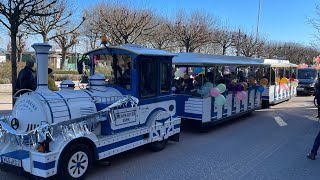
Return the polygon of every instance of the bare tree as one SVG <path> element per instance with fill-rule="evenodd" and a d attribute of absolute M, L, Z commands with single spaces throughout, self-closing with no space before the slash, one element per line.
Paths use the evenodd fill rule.
<path fill-rule="evenodd" d="M 101 33 L 102 28 L 101 19 L 98 12 L 97 14 L 97 12 L 90 10 L 96 8 L 95 6 L 91 6 L 87 9 L 83 10 L 83 17 L 86 17 L 86 20 L 83 25 L 81 29 L 81 35 L 85 38 L 83 38 L 86 43 L 85 44 L 86 50 L 93 49 L 97 48 L 98 46 L 99 37 L 103 34 L 106 34 L 102 32 Z"/>
<path fill-rule="evenodd" d="M 186 13 L 183 11 L 177 12 L 177 16 L 175 20 L 172 24 L 168 26 L 170 32 L 175 41 L 179 44 L 180 47 L 184 47 L 186 52 L 192 52 L 201 47 L 202 46 L 204 46 L 210 42 L 212 37 L 213 33 L 212 29 L 215 24 L 215 22 L 212 17 L 212 16 L 198 12 L 192 12 L 190 17 L 187 17 Z"/>
<path fill-rule="evenodd" d="M 54 39 L 54 40 L 58 45 L 61 49 L 62 58 L 61 61 L 60 69 L 62 69 L 64 68 L 64 64 L 69 47 L 70 48 L 78 42 L 78 39 L 80 35 L 79 31 L 74 31 L 70 33 L 66 33 L 68 32 L 67 27 L 60 29 L 57 33 L 55 38 Z M 62 33 L 63 35 L 63 36 L 61 35 Z"/>
<path fill-rule="evenodd" d="M 236 53 L 238 57 L 240 54 L 247 57 L 251 57 L 255 55 L 259 57 L 260 56 L 263 54 L 263 48 L 265 40 L 262 38 L 257 39 L 253 34 L 249 34 L 249 35 L 245 33 L 240 31 L 240 28 L 238 32 L 234 32 L 232 40 L 232 46 L 236 49 Z"/>
<path fill-rule="evenodd" d="M 143 43 L 146 44 L 150 43 L 153 48 L 169 50 L 167 49 L 173 46 L 172 40 L 171 42 L 172 37 L 168 28 L 168 26 L 169 22 L 163 18 L 158 17 L 158 19 L 153 22 L 158 25 L 154 28 L 153 32 L 149 34 L 146 38 L 147 42 Z"/>
<path fill-rule="evenodd" d="M 55 4 L 57 0 L 51 0 L 44 4 L 43 5 L 44 0 L 0 0 L 0 17 L 1 15 L 5 18 L 0 18 L 0 23 L 10 31 L 11 41 L 11 55 L 12 77 L 12 93 L 14 94 L 16 91 L 17 69 L 16 61 L 17 59 L 16 53 L 17 53 L 17 44 L 16 38 L 18 33 L 19 27 L 24 22 L 31 17 L 35 16 L 40 17 L 54 14 L 58 11 L 52 8 L 47 13 L 43 13 L 42 10 L 47 8 Z"/>
<path fill-rule="evenodd" d="M 43 38 L 43 42 L 48 42 L 53 39 L 57 36 L 61 36 L 65 34 L 56 33 L 52 33 L 50 37 L 50 32 L 64 27 L 69 25 L 71 23 L 72 17 L 76 9 L 72 9 L 71 7 L 70 1 L 62 0 L 57 0 L 57 2 L 47 8 L 41 9 L 40 13 L 47 14 L 51 11 L 52 7 L 54 9 L 59 9 L 59 12 L 56 13 L 49 16 L 47 16 L 37 17 L 33 16 L 27 19 L 24 25 L 26 28 L 26 32 L 36 35 L 36 34 L 40 34 Z M 79 28 L 83 22 L 84 22 L 85 18 L 83 18 L 78 25 L 72 28 L 65 32 L 67 35 L 67 33 L 71 33 Z M 43 6 L 43 5 L 48 3 L 52 0 L 43 0 L 39 6 Z"/>
<path fill-rule="evenodd" d="M 151 33 L 153 29 L 156 25 L 152 22 L 154 15 L 152 11 L 148 9 L 136 9 L 127 5 L 118 4 L 114 3 L 115 4 L 97 4 L 95 9 L 99 12 L 100 17 L 98 22 L 95 22 L 96 26 L 103 32 L 106 32 L 106 34 L 109 38 L 109 43 L 116 45 L 124 44 L 129 43 L 135 43 L 138 39 Z"/>
<path fill-rule="evenodd" d="M 215 32 L 214 33 L 213 39 L 213 43 L 215 43 L 221 46 L 222 54 L 223 55 L 225 55 L 228 48 L 232 46 L 232 44 L 233 32 L 226 28 L 222 28 L 224 29 L 220 29 Z"/>
<path fill-rule="evenodd" d="M 19 32 L 17 36 L 17 50 L 18 60 L 16 61 L 21 62 L 22 60 L 22 55 L 25 50 L 26 42 L 27 37 L 28 39 L 28 35 L 26 34 L 27 33 Z"/>

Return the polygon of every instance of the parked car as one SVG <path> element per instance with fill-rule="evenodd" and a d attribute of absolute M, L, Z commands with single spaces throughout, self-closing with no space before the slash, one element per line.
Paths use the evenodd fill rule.
<path fill-rule="evenodd" d="M 297 78 L 299 82 L 299 84 L 297 88 L 297 92 L 298 94 L 302 94 L 313 95 L 315 92 L 315 84 L 317 81 L 319 72 L 320 72 L 318 69 L 309 67 L 307 68 L 299 68 L 297 74 Z"/>

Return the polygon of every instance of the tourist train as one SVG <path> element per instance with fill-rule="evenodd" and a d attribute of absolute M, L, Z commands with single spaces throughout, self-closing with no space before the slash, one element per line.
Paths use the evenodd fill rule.
<path fill-rule="evenodd" d="M 62 81 L 60 91 L 49 91 L 47 75 L 49 44 L 34 44 L 32 47 L 36 50 L 37 72 L 37 89 L 24 94 L 18 98 L 13 108 L 12 115 L 1 117 L 0 125 L 0 149 L 1 161 L 0 168 L 5 171 L 13 171 L 26 172 L 35 176 L 46 178 L 56 175 L 69 179 L 83 178 L 87 173 L 93 161 L 100 160 L 111 156 L 146 144 L 154 151 L 159 151 L 165 148 L 168 141 L 179 141 L 181 118 L 185 120 L 195 120 L 202 127 L 236 117 L 260 108 L 265 100 L 271 104 L 283 98 L 288 99 L 295 94 L 296 81 L 291 76 L 295 65 L 285 66 L 282 77 L 277 69 L 284 62 L 278 61 L 240 57 L 222 56 L 192 53 L 180 53 L 176 54 L 160 50 L 141 47 L 137 45 L 107 46 L 84 53 L 89 56 L 90 77 L 87 87 L 79 90 L 74 90 L 74 84 L 71 80 Z M 289 70 L 290 74 L 285 74 Z"/>

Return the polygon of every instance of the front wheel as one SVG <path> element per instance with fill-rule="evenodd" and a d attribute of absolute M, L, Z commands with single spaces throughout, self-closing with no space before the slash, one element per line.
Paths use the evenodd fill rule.
<path fill-rule="evenodd" d="M 92 160 L 92 154 L 89 147 L 85 145 L 81 144 L 76 144 L 67 149 L 62 155 L 59 161 L 59 165 L 58 176 L 64 179 L 83 179 L 91 166 Z"/>

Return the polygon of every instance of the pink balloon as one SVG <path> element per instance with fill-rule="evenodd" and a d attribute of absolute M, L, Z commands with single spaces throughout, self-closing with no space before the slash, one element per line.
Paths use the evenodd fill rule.
<path fill-rule="evenodd" d="M 241 97 L 240 95 L 241 99 L 241 100 L 245 100 L 247 97 L 247 95 L 245 91 L 241 91 L 240 93 Z"/>
<path fill-rule="evenodd" d="M 220 90 L 217 88 L 215 87 L 210 90 L 210 95 L 214 97 L 216 97 L 220 94 Z"/>
<path fill-rule="evenodd" d="M 239 100 L 245 100 L 247 97 L 247 95 L 245 91 L 239 91 L 238 93 L 237 91 L 236 98 Z"/>
<path fill-rule="evenodd" d="M 287 84 L 281 83 L 280 84 L 280 89 L 282 90 L 286 90 L 286 88 L 289 88 L 285 85 Z"/>

